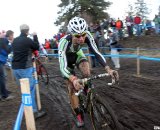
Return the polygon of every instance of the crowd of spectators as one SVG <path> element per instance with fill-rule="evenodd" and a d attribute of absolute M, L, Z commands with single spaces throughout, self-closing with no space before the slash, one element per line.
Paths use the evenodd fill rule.
<path fill-rule="evenodd" d="M 95 40 L 97 46 L 100 51 L 103 55 L 106 55 L 108 53 L 106 48 L 107 48 L 108 46 L 109 50 L 114 47 L 110 45 L 111 43 L 111 36 L 109 36 L 112 32 L 112 35 L 117 37 L 117 44 L 121 39 L 121 44 L 122 44 L 124 37 L 128 37 L 145 35 L 154 34 L 160 34 L 160 15 L 155 15 L 155 18 L 152 20 L 145 19 L 147 20 L 145 20 L 141 18 L 139 14 L 135 15 L 137 16 L 132 16 L 130 15 L 126 16 L 126 18 L 122 20 L 119 17 L 117 20 L 113 18 L 110 18 L 106 20 L 101 21 L 94 23 L 90 23 L 89 26 L 89 30 L 92 34 Z M 94 57 L 92 57 L 92 67 L 99 66 Z M 115 59 L 111 58 L 114 64 L 117 62 L 117 64 L 119 64 L 119 60 L 117 59 L 115 63 Z M 115 64 L 115 68 L 121 68 L 120 67 L 120 64 L 119 67 L 116 66 Z M 118 52 L 117 50 L 116 55 Z M 110 33 L 110 34 L 108 33 L 109 31 Z M 111 51 L 112 53 L 113 51 L 113 50 Z"/>
<path fill-rule="evenodd" d="M 112 49 L 116 47 L 116 46 L 112 44 L 119 43 L 119 40 L 121 40 L 121 44 L 123 44 L 123 39 L 126 35 L 126 34 L 130 37 L 134 36 L 139 36 L 143 35 L 145 30 L 146 34 L 152 33 L 159 34 L 160 34 L 160 14 L 155 16 L 153 20 L 143 20 L 138 14 L 135 16 L 127 15 L 126 18 L 122 20 L 119 17 L 117 20 L 113 18 L 111 18 L 100 21 L 94 23 L 90 23 L 88 28 L 89 30 L 92 34 L 95 40 L 97 47 L 103 55 L 107 55 L 109 53 L 118 55 L 119 53 L 117 50 L 115 53 L 115 49 Z M 1 57 L 7 57 L 11 50 L 10 51 L 10 46 L 13 41 L 13 31 L 9 30 L 7 32 L 3 31 L 0 32 L 0 53 L 3 50 L 7 51 L 5 53 L 7 54 L 0 54 L 0 77 L 1 75 L 0 82 L 1 86 L 0 91 L 0 100 L 13 98 L 10 94 L 10 93 L 7 89 L 5 83 L 5 78 L 4 65 L 6 61 L 6 58 L 5 60 Z M 58 52 L 58 46 L 59 40 L 66 34 L 64 33 L 58 33 L 54 35 L 52 39 L 45 39 L 44 44 L 38 46 L 43 50 L 43 46 L 46 50 L 49 50 L 54 49 L 54 53 L 57 54 Z M 111 58 L 115 67 L 115 68 L 119 69 L 120 67 L 119 59 L 116 60 L 116 58 Z M 92 67 L 100 66 L 99 65 L 94 56 L 91 57 L 92 61 Z M 5 44 L 5 46 L 2 45 Z M 50 53 L 50 51 L 47 52 Z"/>

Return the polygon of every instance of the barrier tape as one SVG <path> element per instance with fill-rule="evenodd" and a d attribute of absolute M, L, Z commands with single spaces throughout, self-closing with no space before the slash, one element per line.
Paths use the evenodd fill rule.
<path fill-rule="evenodd" d="M 32 106 L 32 103 L 31 94 L 22 94 L 22 102 L 24 105 L 25 106 Z"/>
<path fill-rule="evenodd" d="M 159 61 L 160 61 L 160 58 L 153 57 L 141 56 L 134 54 L 125 54 L 113 55 L 109 54 L 107 55 L 102 55 L 105 57 L 115 57 L 128 58 L 137 58 L 146 60 Z M 49 54 L 49 56 L 54 56 L 58 57 L 60 55 L 58 54 Z M 85 54 L 85 56 L 96 56 L 93 54 Z M 43 55 L 42 53 L 41 55 Z"/>
<path fill-rule="evenodd" d="M 24 104 L 21 104 L 19 111 L 17 116 L 15 125 L 14 126 L 14 130 L 20 130 L 21 123 L 23 118 L 24 106 Z"/>

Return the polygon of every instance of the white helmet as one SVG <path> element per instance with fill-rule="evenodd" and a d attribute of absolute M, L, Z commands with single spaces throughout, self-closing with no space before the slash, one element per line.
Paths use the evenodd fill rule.
<path fill-rule="evenodd" d="M 68 31 L 71 33 L 82 33 L 87 30 L 88 27 L 86 22 L 83 18 L 77 17 L 72 18 L 69 22 L 68 27 Z"/>

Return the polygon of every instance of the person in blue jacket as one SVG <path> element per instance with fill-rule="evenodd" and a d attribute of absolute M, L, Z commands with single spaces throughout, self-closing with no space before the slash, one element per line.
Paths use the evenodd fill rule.
<path fill-rule="evenodd" d="M 11 42 L 13 41 L 14 33 L 13 31 L 9 30 L 6 33 L 6 36 L 4 31 L 0 35 L 0 100 L 6 100 L 13 99 L 13 96 L 9 95 L 9 91 L 6 88 L 5 73 L 5 71 L 4 66 L 7 61 L 8 55 L 11 51 L 12 50 L 11 47 Z"/>

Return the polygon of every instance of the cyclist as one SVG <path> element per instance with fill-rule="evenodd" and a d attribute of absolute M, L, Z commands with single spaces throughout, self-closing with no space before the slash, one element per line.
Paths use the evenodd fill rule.
<path fill-rule="evenodd" d="M 83 44 L 87 44 L 90 50 L 95 56 L 99 62 L 104 68 L 112 77 L 113 78 L 118 79 L 118 72 L 114 70 L 110 69 L 110 68 L 107 64 L 105 59 L 98 50 L 96 45 L 94 39 L 91 34 L 87 29 L 87 25 L 86 21 L 83 18 L 75 17 L 69 21 L 68 28 L 69 34 L 65 36 L 61 39 L 58 47 L 59 49 L 59 56 L 60 70 L 64 78 L 67 79 L 67 85 L 69 92 L 69 96 L 72 108 L 73 108 L 76 115 L 76 124 L 79 128 L 80 127 L 84 126 L 84 122 L 83 120 L 81 108 L 79 108 L 79 101 L 77 96 L 75 96 L 75 92 L 84 87 L 79 83 L 78 77 L 75 76 L 74 67 L 77 66 L 77 68 L 81 71 L 83 78 L 89 77 L 90 75 L 90 71 L 89 64 L 81 48 Z M 87 87 L 87 85 L 84 86 Z"/>

